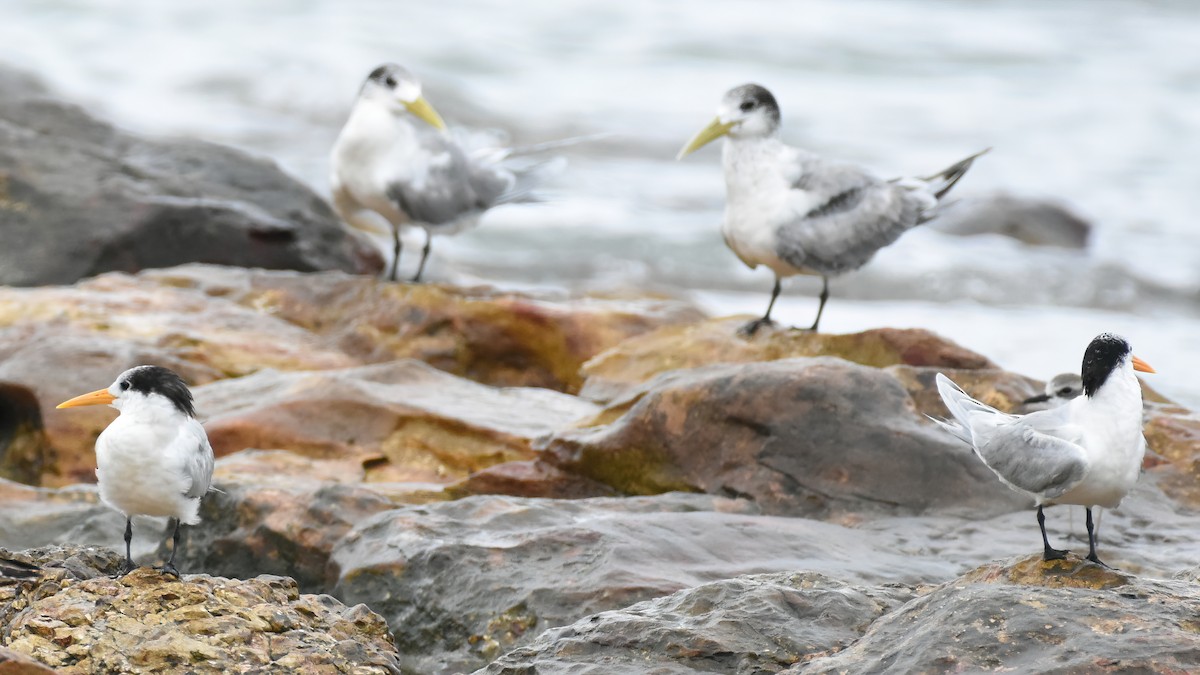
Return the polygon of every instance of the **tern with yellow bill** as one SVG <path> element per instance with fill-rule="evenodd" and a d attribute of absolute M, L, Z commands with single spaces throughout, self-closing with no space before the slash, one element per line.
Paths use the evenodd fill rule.
<path fill-rule="evenodd" d="M 1059 504 L 1084 505 L 1089 542 L 1088 560 L 1098 563 L 1092 507 L 1115 508 L 1136 483 L 1141 471 L 1146 446 L 1143 430 L 1141 386 L 1134 371 L 1152 373 L 1156 371 L 1133 354 L 1127 340 L 1105 332 L 1093 339 L 1085 351 L 1081 370 L 1084 395 L 1055 408 L 1022 415 L 1007 414 L 975 400 L 940 372 L 936 377 L 937 389 L 952 418 L 948 420 L 931 419 L 973 448 L 977 456 L 1009 487 L 1034 499 L 1044 547 L 1043 560 L 1063 559 L 1067 552 L 1050 547 L 1045 527 L 1044 506 Z"/>
<path fill-rule="evenodd" d="M 493 206 L 526 199 L 539 177 L 540 164 L 518 166 L 506 162 L 512 151 L 493 147 L 469 149 L 447 133 L 444 121 L 423 96 L 421 82 L 402 66 L 384 63 L 369 74 L 334 145 L 331 158 L 331 186 L 334 206 L 340 217 L 350 226 L 369 233 L 381 232 L 381 227 L 390 230 L 393 246 L 389 278 L 395 281 L 400 257 L 402 229 L 417 226 L 427 233 L 421 259 L 412 281 L 419 281 L 430 253 L 432 234 L 454 234 L 476 225 L 481 215 Z"/>
<path fill-rule="evenodd" d="M 119 411 L 119 415 L 98 437 L 95 443 L 99 494 L 104 503 L 125 515 L 126 573 L 136 568 L 131 554 L 132 516 L 168 517 L 173 527 L 171 557 L 160 570 L 178 577 L 175 561 L 180 541 L 180 524 L 198 524 L 200 500 L 210 490 L 215 457 L 203 427 L 196 419 L 192 396 L 184 381 L 171 370 L 157 366 L 140 366 L 125 371 L 108 387 L 73 398 L 57 406 L 61 408 L 108 404 Z"/>
<path fill-rule="evenodd" d="M 820 304 L 811 330 L 816 332 L 829 294 L 828 279 L 862 267 L 880 249 L 896 241 L 904 232 L 935 217 L 939 203 L 982 152 L 971 156 L 930 177 L 881 180 L 855 165 L 825 160 L 812 153 L 784 144 L 780 138 L 781 111 L 774 97 L 765 87 L 748 83 L 730 90 L 721 101 L 716 119 L 692 138 L 679 154 L 679 159 L 724 136 L 723 159 L 727 198 L 722 230 L 726 243 L 750 269 L 763 265 L 772 270 L 776 279 L 765 316 L 744 326 L 741 332 L 751 335 L 768 323 L 783 278 L 799 274 L 815 274 L 823 277 Z"/>

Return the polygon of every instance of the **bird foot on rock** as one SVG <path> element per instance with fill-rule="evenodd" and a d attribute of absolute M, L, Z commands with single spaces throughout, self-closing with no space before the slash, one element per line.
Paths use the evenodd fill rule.
<path fill-rule="evenodd" d="M 738 329 L 737 334 L 742 337 L 752 337 L 761 328 L 765 326 L 773 326 L 774 322 L 768 318 L 764 317 L 752 321 L 744 325 Z"/>
<path fill-rule="evenodd" d="M 1069 551 L 1067 550 L 1061 550 L 1048 548 L 1044 550 L 1043 561 L 1061 560 L 1066 558 Z"/>
<path fill-rule="evenodd" d="M 130 560 L 127 560 L 120 570 L 111 577 L 115 579 L 123 577 L 138 568 L 138 566 Z"/>
<path fill-rule="evenodd" d="M 173 563 L 169 562 L 161 566 L 155 566 L 154 569 L 161 572 L 164 575 L 174 576 L 177 579 L 181 579 L 181 575 Z"/>
<path fill-rule="evenodd" d="M 1100 560 L 1097 555 L 1093 552 L 1088 555 L 1085 559 L 1098 565 L 1106 569 L 1115 569 Z"/>

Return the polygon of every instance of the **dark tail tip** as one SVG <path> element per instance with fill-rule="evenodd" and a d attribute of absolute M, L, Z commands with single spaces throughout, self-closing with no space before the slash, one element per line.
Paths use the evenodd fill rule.
<path fill-rule="evenodd" d="M 989 152 L 993 148 L 989 147 L 983 150 L 965 158 L 944 170 L 925 179 L 932 181 L 940 178 L 947 182 L 941 189 L 934 193 L 936 198 L 940 200 L 946 194 L 951 190 L 972 165 L 975 159 Z"/>

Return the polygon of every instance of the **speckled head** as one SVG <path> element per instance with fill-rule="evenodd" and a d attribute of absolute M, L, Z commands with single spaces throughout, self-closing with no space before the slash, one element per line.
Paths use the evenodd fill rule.
<path fill-rule="evenodd" d="M 1113 372 L 1125 364 L 1132 352 L 1130 344 L 1122 337 L 1109 333 L 1104 333 L 1093 339 L 1085 351 L 1081 370 L 1084 392 L 1090 398 L 1103 386 Z"/>

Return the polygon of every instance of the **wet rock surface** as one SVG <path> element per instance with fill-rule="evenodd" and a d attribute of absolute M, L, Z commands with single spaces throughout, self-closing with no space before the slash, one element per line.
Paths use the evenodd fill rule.
<path fill-rule="evenodd" d="M 914 592 L 905 586 L 872 587 L 854 586 L 814 572 L 744 576 L 703 584 L 664 597 L 589 616 L 565 627 L 548 630 L 527 646 L 509 652 L 476 673 L 480 675 L 516 675 L 535 672 L 541 675 L 604 675 L 620 673 L 774 673 L 801 662 L 839 651 L 856 641 L 875 620 L 913 598 Z"/>
<path fill-rule="evenodd" d="M 38 550 L 15 556 L 41 568 L 36 575 L 16 580 L 6 577 L 0 585 L 0 640 L 5 648 L 34 658 L 64 673 L 101 673 L 182 672 L 202 673 L 307 672 L 400 673 L 385 622 L 363 605 L 348 607 L 326 595 L 301 595 L 292 579 L 266 576 L 242 580 L 196 575 L 175 579 L 145 567 L 117 579 L 108 576 L 120 568 L 122 557 L 111 551 L 73 547 Z"/>
<path fill-rule="evenodd" d="M 1150 580 L 1096 566 L 1074 556 L 1062 561 L 1041 562 L 1040 555 L 988 564 L 877 620 L 860 640 L 842 652 L 787 671 L 794 674 L 857 672 L 976 672 L 1002 669 L 1028 673 L 1077 672 L 1166 673 L 1193 672 L 1200 666 L 1200 593 L 1194 583 L 1177 580 Z"/>

